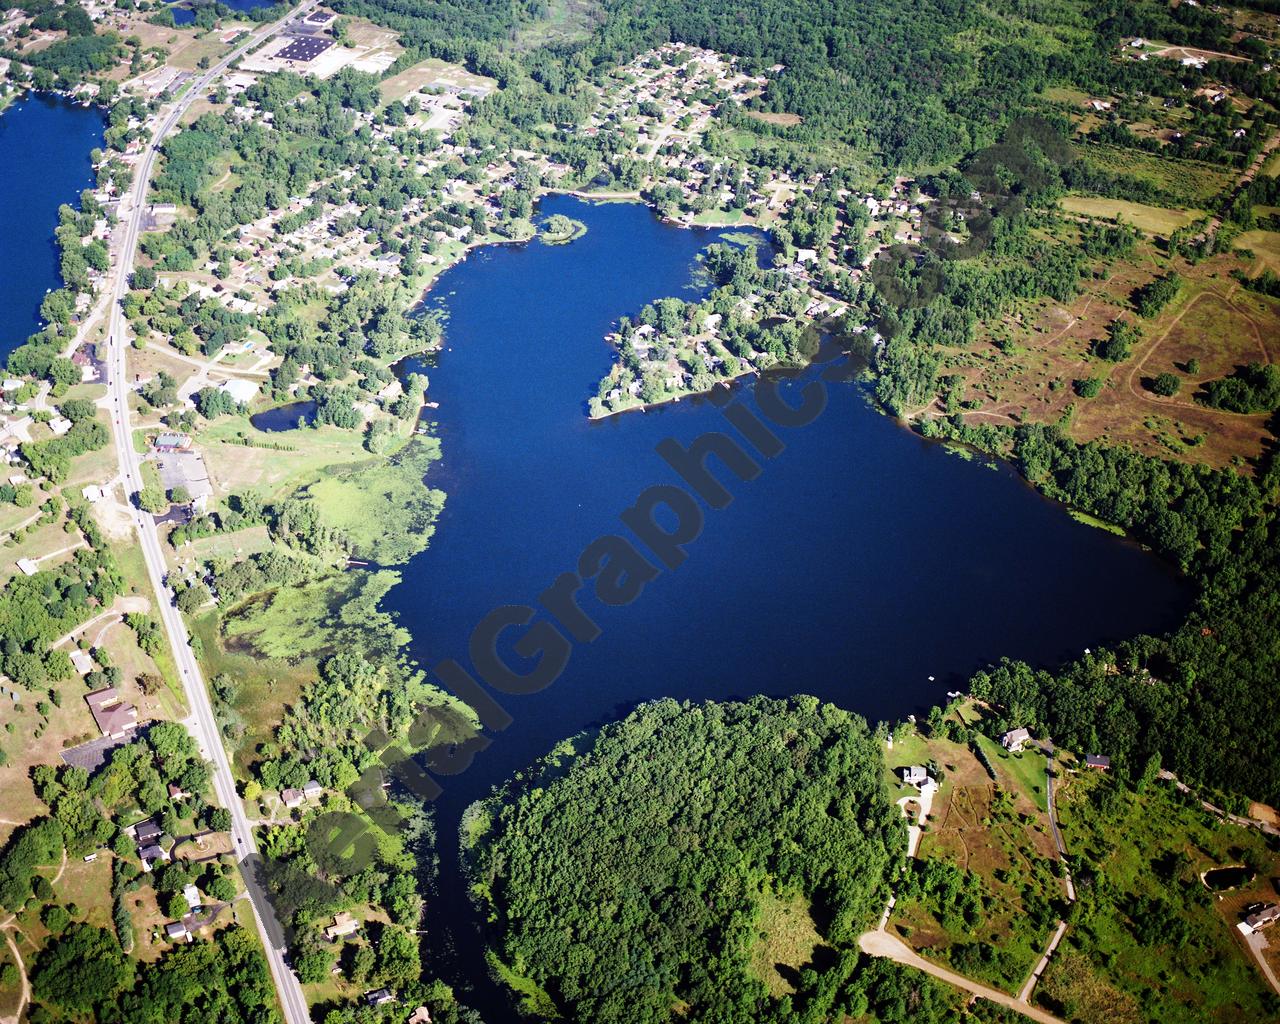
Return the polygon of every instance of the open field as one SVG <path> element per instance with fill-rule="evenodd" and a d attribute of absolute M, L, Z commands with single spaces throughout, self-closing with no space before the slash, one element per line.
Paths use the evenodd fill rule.
<path fill-rule="evenodd" d="M 1149 154 L 1102 144 L 1075 147 L 1077 154 L 1091 164 L 1113 173 L 1127 175 L 1150 183 L 1170 193 L 1177 202 L 1193 207 L 1221 193 L 1235 181 L 1236 172 L 1205 163 L 1188 160 L 1169 160 L 1155 154 Z"/>
<path fill-rule="evenodd" d="M 1066 196 L 1060 202 L 1060 206 L 1066 211 L 1092 217 L 1118 220 L 1131 225 L 1148 234 L 1164 237 L 1204 216 L 1204 211 L 1195 209 L 1189 210 L 1169 209 L 1123 200 L 1096 197 Z"/>
<path fill-rule="evenodd" d="M 794 977 L 814 959 L 814 953 L 823 942 L 807 903 L 798 896 L 781 896 L 765 891 L 758 898 L 759 917 L 755 923 L 756 940 L 751 947 L 752 970 L 765 984 L 776 999 L 795 991 Z"/>
<path fill-rule="evenodd" d="M 216 706 L 220 720 L 230 718 L 233 723 L 233 736 L 229 742 L 234 770 L 245 778 L 260 744 L 270 739 L 286 708 L 297 701 L 303 685 L 315 677 L 316 667 L 314 661 L 302 660 L 295 663 L 266 659 L 251 653 L 228 650 L 219 636 L 217 611 L 209 611 L 191 622 L 192 631 L 203 643 L 202 665 L 211 681 L 224 674 L 235 682 L 230 708 Z"/>
<path fill-rule="evenodd" d="M 358 432 L 332 427 L 311 428 L 279 434 L 264 433 L 252 427 L 247 416 L 227 416 L 206 424 L 198 431 L 197 442 L 205 458 L 216 494 L 223 495 L 254 488 L 267 499 L 281 496 L 317 478 L 323 469 L 373 461 L 373 457 L 364 449 L 362 435 Z M 242 436 L 257 443 L 282 445 L 282 449 L 250 447 L 235 442 Z"/>
<path fill-rule="evenodd" d="M 1280 359 L 1280 304 L 1240 288 L 1229 272 L 1243 265 L 1238 257 L 1219 255 L 1192 267 L 1180 261 L 1174 268 L 1185 281 L 1179 297 L 1152 320 L 1141 320 L 1132 313 L 1132 292 L 1173 266 L 1152 245 L 1141 244 L 1130 259 L 1114 261 L 1081 280 L 1081 293 L 1065 304 L 1046 299 L 1020 302 L 1000 321 L 981 327 L 975 345 L 949 353 L 942 372 L 959 378 L 963 398 L 973 404 L 963 414 L 970 423 L 1064 422 L 1075 439 L 1129 444 L 1149 454 L 1219 467 L 1258 458 L 1269 438 L 1266 414 L 1242 415 L 1211 409 L 1196 403 L 1193 396 L 1205 381 L 1228 374 L 1234 366 L 1254 360 L 1269 362 Z M 1128 359 L 1114 364 L 1091 354 L 1093 343 L 1105 337 L 1109 323 L 1125 318 L 1138 323 L 1143 333 Z M 1174 397 L 1159 397 L 1149 389 L 1149 381 L 1162 372 L 1176 373 L 1183 385 Z M 1102 389 L 1093 399 L 1076 395 L 1073 383 L 1091 378 L 1102 379 Z"/>
<path fill-rule="evenodd" d="M 1280 275 L 1280 232 L 1261 230 L 1252 230 L 1239 234 L 1234 241 L 1234 248 L 1248 250 L 1252 252 L 1258 264 L 1257 271 L 1269 270 Z"/>
<path fill-rule="evenodd" d="M 497 81 L 469 72 L 462 66 L 431 58 L 419 63 L 381 82 L 380 89 L 384 102 L 402 99 L 410 94 L 434 87 L 446 88 L 450 86 L 466 89 L 470 88 L 495 89 Z"/>

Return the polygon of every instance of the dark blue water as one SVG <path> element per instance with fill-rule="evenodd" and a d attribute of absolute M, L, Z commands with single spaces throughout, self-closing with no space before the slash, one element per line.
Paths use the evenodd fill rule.
<path fill-rule="evenodd" d="M 734 500 L 724 511 L 707 510 L 705 528 L 678 569 L 661 574 L 630 606 L 608 609 L 584 594 L 583 607 L 602 627 L 599 639 L 576 647 L 561 679 L 534 696 L 497 696 L 514 720 L 462 775 L 446 778 L 438 805 L 443 879 L 430 913 L 433 923 L 470 920 L 456 872 L 456 826 L 465 805 L 587 724 L 616 717 L 638 701 L 668 695 L 696 700 L 808 692 L 877 720 L 895 720 L 939 702 L 975 670 L 1004 654 L 1051 666 L 1101 642 L 1171 626 L 1186 606 L 1189 590 L 1170 569 L 1132 544 L 1077 523 L 1027 488 L 1012 472 L 967 461 L 912 434 L 871 408 L 858 384 L 831 384 L 826 411 L 809 427 L 779 433 L 787 447 L 750 483 L 724 475 Z M 617 317 L 663 295 L 694 296 L 687 288 L 696 256 L 718 234 L 667 227 L 638 205 L 591 206 L 561 196 L 542 203 L 542 213 L 564 213 L 588 224 L 587 235 L 567 246 L 490 247 L 440 277 L 431 300 L 448 314 L 447 349 L 427 366 L 444 454 L 428 481 L 449 494 L 431 548 L 408 565 L 388 603 L 414 635 L 414 654 L 426 668 L 449 656 L 466 664 L 470 632 L 489 611 L 503 604 L 532 604 L 597 536 L 628 532 L 617 517 L 650 485 L 682 483 L 653 447 L 667 437 L 686 444 L 705 431 L 730 430 L 720 409 L 701 399 L 590 423 L 583 408 L 612 359 L 603 337 Z M 484 981 L 474 934 L 463 925 L 431 941 L 433 962 L 455 941 L 460 980 Z M 491 993 L 472 1000 L 492 1008 Z"/>
<path fill-rule="evenodd" d="M 0 360 L 42 326 L 37 313 L 46 291 L 61 286 L 59 258 L 54 241 L 60 203 L 78 204 L 80 192 L 95 185 L 89 154 L 103 143 L 104 117 L 99 109 L 75 105 L 54 97 L 34 94 L 14 103 L 0 115 L 0 253 L 5 254 L 3 271 L 0 275 Z"/>
<path fill-rule="evenodd" d="M 170 4 L 168 9 L 173 13 L 174 20 L 176 25 L 181 26 L 195 23 L 196 14 L 193 8 L 174 5 Z"/>
<path fill-rule="evenodd" d="M 304 424 L 309 424 L 316 413 L 316 401 L 299 401 L 272 408 L 255 414 L 250 417 L 250 422 L 253 427 L 264 432 L 283 432 L 298 429 L 300 419 Z"/>

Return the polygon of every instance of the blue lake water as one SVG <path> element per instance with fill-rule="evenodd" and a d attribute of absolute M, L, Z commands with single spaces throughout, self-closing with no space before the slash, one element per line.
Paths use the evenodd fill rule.
<path fill-rule="evenodd" d="M 102 145 L 105 121 L 101 110 L 75 105 L 58 98 L 42 95 L 27 95 L 0 114 L 0 214 L 0 253 L 4 254 L 4 271 L 0 276 L 0 360 L 42 326 L 37 313 L 45 292 L 61 285 L 59 257 L 53 240 L 61 203 L 77 205 L 81 191 L 95 185 L 89 152 Z"/>
<path fill-rule="evenodd" d="M 725 510 L 706 510 L 705 527 L 679 568 L 661 573 L 629 607 L 604 607 L 585 591 L 581 605 L 602 629 L 598 640 L 575 647 L 565 673 L 553 685 L 531 696 L 496 695 L 514 720 L 463 774 L 440 779 L 445 791 L 437 803 L 443 878 L 429 911 L 434 927 L 471 920 L 456 866 L 456 828 L 462 808 L 561 739 L 651 698 L 721 699 L 756 694 L 811 693 L 876 720 L 896 720 L 940 702 L 973 671 L 1004 654 L 1051 667 L 1100 642 L 1170 627 L 1186 608 L 1190 590 L 1168 567 L 1133 544 L 1075 522 L 1060 508 L 1040 498 L 1009 469 L 966 460 L 912 434 L 870 407 L 861 385 L 828 384 L 829 406 L 809 427 L 777 431 L 786 447 L 749 483 L 721 473 L 734 499 Z M 557 196 L 541 204 L 542 214 L 563 213 L 587 223 L 587 235 L 567 246 L 503 246 L 481 250 L 440 278 L 427 302 L 448 316 L 446 350 L 411 367 L 428 373 L 444 455 L 427 480 L 449 495 L 431 547 L 409 564 L 387 602 L 414 635 L 413 654 L 424 668 L 450 657 L 468 664 L 468 637 L 485 615 L 502 604 L 530 604 L 562 573 L 575 570 L 585 545 L 604 534 L 629 534 L 618 517 L 651 484 L 684 484 L 654 450 L 667 437 L 686 445 L 705 431 L 731 431 L 720 408 L 701 398 L 591 423 L 583 410 L 613 355 L 603 338 L 616 319 L 663 295 L 695 296 L 689 285 L 697 254 L 719 233 L 668 227 L 639 205 L 592 205 Z M 474 929 L 456 923 L 428 941 L 434 964 L 451 957 L 459 980 L 479 986 L 469 1000 L 491 1012 L 503 1004 L 486 981 Z"/>

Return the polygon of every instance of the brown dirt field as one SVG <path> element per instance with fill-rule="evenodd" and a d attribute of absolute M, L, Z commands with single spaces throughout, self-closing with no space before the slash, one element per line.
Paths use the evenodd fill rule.
<path fill-rule="evenodd" d="M 1237 457 L 1256 459 L 1268 441 L 1267 414 L 1241 415 L 1209 409 L 1194 402 L 1193 395 L 1204 381 L 1228 374 L 1234 366 L 1253 360 L 1280 361 L 1280 304 L 1242 290 L 1228 274 L 1245 264 L 1238 258 L 1223 254 L 1194 267 L 1178 261 L 1176 268 L 1187 282 L 1181 298 L 1154 320 L 1140 322 L 1145 337 L 1128 360 L 1112 365 L 1088 355 L 1093 341 L 1104 336 L 1109 323 L 1122 315 L 1134 320 L 1129 297 L 1134 289 L 1164 272 L 1169 263 L 1151 246 L 1141 245 L 1132 259 L 1115 263 L 1082 282 L 1081 294 L 1065 306 L 1045 299 L 1024 305 L 982 333 L 972 349 L 952 354 L 942 372 L 959 375 L 965 383 L 964 398 L 981 400 L 983 407 L 963 414 L 974 423 L 1058 422 L 1072 407 L 1071 435 L 1077 440 L 1129 444 L 1152 455 L 1224 467 Z M 1142 382 L 1164 371 L 1177 372 L 1184 380 L 1182 391 L 1171 399 L 1154 395 Z M 1072 381 L 1102 374 L 1108 379 L 1100 395 L 1082 400 L 1072 390 Z M 1200 360 L 1198 373 L 1190 376 L 1182 368 L 1191 357 Z M 1015 345 L 1007 354 L 994 343 L 1003 336 Z M 939 405 L 925 414 L 941 415 Z M 1200 444 L 1186 444 L 1203 434 Z"/>
<path fill-rule="evenodd" d="M 759 121 L 777 126 L 790 127 L 803 123 L 802 116 L 791 113 L 777 113 L 754 111 L 747 111 L 747 116 Z"/>

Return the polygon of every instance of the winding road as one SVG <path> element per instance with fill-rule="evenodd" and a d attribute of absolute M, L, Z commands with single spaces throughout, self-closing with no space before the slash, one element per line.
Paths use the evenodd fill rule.
<path fill-rule="evenodd" d="M 158 606 L 192 715 L 188 723 L 209 763 L 217 802 L 228 810 L 232 819 L 231 837 L 286 1024 L 309 1024 L 311 1017 L 299 980 L 287 964 L 285 933 L 254 871 L 259 857 L 252 829 L 242 806 L 199 664 L 191 648 L 189 635 L 164 582 L 165 561 L 153 517 L 131 506 L 130 510 Z M 126 362 L 128 324 L 123 315 L 123 302 L 135 259 L 146 205 L 146 196 L 160 144 L 178 125 L 193 101 L 206 93 L 233 62 L 281 31 L 285 24 L 315 7 L 320 0 L 306 0 L 277 22 L 259 27 L 238 47 L 192 82 L 186 92 L 156 118 L 151 139 L 142 155 L 131 190 L 122 202 L 120 216 L 126 228 L 118 256 L 108 324 L 107 356 L 105 362 L 114 437 L 120 473 L 127 496 L 143 488 L 140 458 L 134 449 L 128 404 L 129 388 Z"/>

